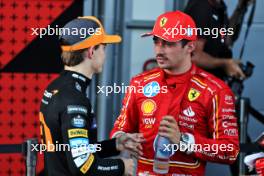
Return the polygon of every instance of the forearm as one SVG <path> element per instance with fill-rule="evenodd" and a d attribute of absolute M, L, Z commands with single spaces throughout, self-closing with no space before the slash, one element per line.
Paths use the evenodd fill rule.
<path fill-rule="evenodd" d="M 195 143 L 197 148 L 193 154 L 195 157 L 206 161 L 216 162 L 229 164 L 233 163 L 236 159 L 237 155 L 239 152 L 238 140 L 234 139 L 221 139 L 215 140 L 217 139 L 211 139 L 199 136 L 195 136 Z"/>
<path fill-rule="evenodd" d="M 122 176 L 124 173 L 125 167 L 124 162 L 120 159 L 101 159 L 97 157 L 94 161 L 89 170 L 86 174 L 87 175 L 100 176 L 102 175 L 107 176 L 111 176 L 115 175 L 118 176 Z"/>

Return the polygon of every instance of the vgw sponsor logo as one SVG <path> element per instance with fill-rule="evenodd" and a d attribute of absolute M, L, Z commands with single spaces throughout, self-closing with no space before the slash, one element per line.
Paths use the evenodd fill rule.
<path fill-rule="evenodd" d="M 156 119 L 154 118 L 145 118 L 143 119 L 143 123 L 145 126 L 143 127 L 148 128 L 152 128 L 156 121 Z"/>

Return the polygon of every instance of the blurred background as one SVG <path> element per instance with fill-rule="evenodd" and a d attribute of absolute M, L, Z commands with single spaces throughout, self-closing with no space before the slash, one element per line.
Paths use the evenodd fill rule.
<path fill-rule="evenodd" d="M 60 49 L 58 43 L 58 35 L 46 35 L 41 38 L 32 34 L 32 28 L 50 27 L 62 27 L 65 23 L 78 16 L 89 15 L 97 16 L 103 23 L 107 32 L 120 34 L 124 40 L 118 45 L 108 45 L 107 50 L 107 59 L 102 74 L 94 76 L 89 92 L 90 98 L 97 116 L 98 130 L 98 136 L 99 140 L 108 138 L 113 124 L 120 111 L 123 94 L 95 94 L 98 90 L 97 86 L 128 85 L 131 77 L 143 71 L 143 66 L 146 61 L 154 57 L 152 38 L 140 38 L 141 34 L 151 30 L 156 18 L 165 11 L 183 10 L 188 1 L 184 0 L 70 0 L 0 0 L 0 7 L 0 120 L 0 144 L 21 144 L 25 139 L 39 136 L 39 125 L 38 116 L 40 99 L 46 86 L 63 69 L 60 59 Z M 263 92 L 264 84 L 263 78 L 264 56 L 263 48 L 264 44 L 263 36 L 264 32 L 264 0 L 256 0 L 256 6 L 255 13 L 246 43 L 242 61 L 251 61 L 255 66 L 253 76 L 245 81 L 243 96 L 250 98 L 251 105 L 264 114 L 264 96 Z M 0 154 L 0 175 L 25 175 L 24 160 L 20 153 L 14 154 Z M 230 175 L 228 166 L 208 163 L 206 175 Z M 263 125 L 251 116 L 249 120 L 248 132 L 251 138 L 255 139 L 263 130 Z M 238 58 L 241 48 L 246 28 L 247 21 L 250 9 L 247 11 L 240 35 L 233 48 L 234 58 Z M 230 16 L 239 0 L 225 1 L 228 7 L 228 13 Z M 43 167 L 42 156 L 38 157 L 38 173 Z"/>

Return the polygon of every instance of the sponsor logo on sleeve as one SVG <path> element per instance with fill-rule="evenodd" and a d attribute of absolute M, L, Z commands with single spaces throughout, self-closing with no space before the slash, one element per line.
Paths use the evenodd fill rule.
<path fill-rule="evenodd" d="M 192 109 L 190 105 L 189 107 L 183 110 L 183 114 L 189 117 L 191 117 L 195 116 L 195 113 Z"/>
<path fill-rule="evenodd" d="M 190 122 L 197 123 L 197 119 L 196 118 L 192 118 L 184 116 L 180 114 L 179 117 L 180 119 Z"/>
<path fill-rule="evenodd" d="M 185 122 L 181 121 L 179 121 L 179 125 L 193 130 L 194 129 L 194 125 L 193 124 L 189 124 Z"/>
<path fill-rule="evenodd" d="M 84 154 L 75 159 L 74 158 L 74 162 L 78 168 L 79 167 L 83 164 L 84 164 L 84 163 L 88 158 L 90 154 L 88 153 L 89 154 Z"/>
<path fill-rule="evenodd" d="M 144 125 L 146 125 L 143 127 L 148 128 L 152 128 L 155 123 L 156 119 L 154 118 L 143 118 L 142 120 Z"/>
<path fill-rule="evenodd" d="M 189 101 L 193 101 L 197 99 L 200 95 L 201 94 L 200 91 L 197 90 L 193 88 L 191 88 L 188 93 L 188 97 Z"/>
<path fill-rule="evenodd" d="M 85 106 L 75 105 L 68 105 L 67 108 L 67 113 L 70 114 L 78 114 L 78 113 L 82 114 L 87 115 L 87 108 Z"/>
<path fill-rule="evenodd" d="M 152 82 L 151 82 L 144 86 L 143 90 L 143 94 L 147 97 L 153 97 L 157 95 L 160 91 L 160 86 L 158 82 L 154 81 Z"/>
<path fill-rule="evenodd" d="M 80 91 L 81 93 L 82 89 L 79 83 L 77 82 L 75 82 L 75 88 L 79 91 Z"/>
<path fill-rule="evenodd" d="M 156 105 L 155 101 L 154 101 L 150 99 L 147 99 L 143 101 L 141 107 L 141 111 L 142 109 L 143 115 L 149 116 L 154 114 L 152 113 L 154 113 L 156 109 Z"/>
<path fill-rule="evenodd" d="M 81 146 L 72 148 L 71 151 L 72 156 L 73 158 L 78 157 L 85 154 L 93 153 L 95 152 L 90 152 L 88 146 L 83 145 Z"/>
<path fill-rule="evenodd" d="M 223 115 L 223 120 L 231 120 L 237 118 L 235 116 L 231 115 Z"/>
<path fill-rule="evenodd" d="M 236 111 L 237 110 L 229 108 L 227 109 L 223 108 L 222 111 L 224 113 L 235 113 Z"/>
<path fill-rule="evenodd" d="M 81 168 L 80 171 L 84 174 L 88 171 L 92 164 L 94 160 L 94 156 L 95 155 L 91 154 L 88 159 Z"/>
<path fill-rule="evenodd" d="M 233 96 L 229 95 L 225 95 L 224 101 L 225 99 L 225 104 L 229 105 L 233 105 L 234 103 Z"/>
<path fill-rule="evenodd" d="M 44 96 L 48 98 L 51 98 L 52 97 L 52 93 L 47 91 L 46 89 L 44 92 Z"/>
<path fill-rule="evenodd" d="M 71 121 L 72 126 L 74 127 L 81 128 L 85 126 L 86 122 L 86 121 L 82 116 L 78 115 L 77 116 L 72 118 Z"/>
<path fill-rule="evenodd" d="M 118 165 L 110 166 L 100 166 L 99 164 L 98 169 L 98 170 L 105 171 L 119 170 L 118 169 Z"/>
<path fill-rule="evenodd" d="M 60 91 L 56 89 L 51 91 L 54 96 L 56 94 Z"/>
<path fill-rule="evenodd" d="M 87 138 L 73 138 L 75 139 L 71 139 L 69 140 L 70 146 L 71 148 L 78 147 L 86 145 L 90 144 L 89 143 L 89 139 Z"/>
<path fill-rule="evenodd" d="M 74 73 L 73 72 L 72 77 L 83 81 L 84 83 L 86 80 L 86 78 L 80 75 Z"/>
<path fill-rule="evenodd" d="M 237 127 L 237 123 L 235 122 L 230 122 L 224 121 L 223 123 L 222 121 L 222 126 L 225 128 L 233 126 L 231 127 Z"/>
<path fill-rule="evenodd" d="M 68 136 L 69 138 L 80 137 L 86 137 L 87 139 L 88 135 L 88 130 L 84 129 L 69 129 L 68 132 Z"/>
<path fill-rule="evenodd" d="M 237 130 L 238 129 L 225 129 L 224 132 L 225 135 L 230 136 L 237 136 L 238 135 Z"/>
<path fill-rule="evenodd" d="M 89 153 L 88 147 L 89 145 L 89 139 L 85 138 L 74 138 L 76 139 L 71 139 L 69 140 L 71 149 L 71 153 L 73 158 Z"/>

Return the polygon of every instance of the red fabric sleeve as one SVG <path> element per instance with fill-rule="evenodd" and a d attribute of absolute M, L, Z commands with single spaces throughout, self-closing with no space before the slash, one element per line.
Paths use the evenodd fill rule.
<path fill-rule="evenodd" d="M 230 89 L 222 89 L 214 94 L 209 104 L 208 113 L 208 126 L 210 133 L 208 137 L 200 136 L 195 134 L 195 144 L 203 145 L 203 150 L 194 152 L 194 155 L 198 158 L 203 160 L 215 162 L 226 163 L 230 164 L 234 162 L 239 152 L 239 141 L 238 134 L 237 119 L 235 115 L 235 102 L 233 94 Z"/>
<path fill-rule="evenodd" d="M 129 87 L 126 91 L 126 94 L 123 100 L 121 112 L 114 124 L 114 126 L 110 134 L 110 138 L 116 137 L 115 136 L 119 133 L 123 133 L 121 132 L 129 133 L 138 132 L 138 115 L 139 117 L 136 101 L 136 90 L 138 89 L 137 85 L 133 79 L 132 79 Z"/>

